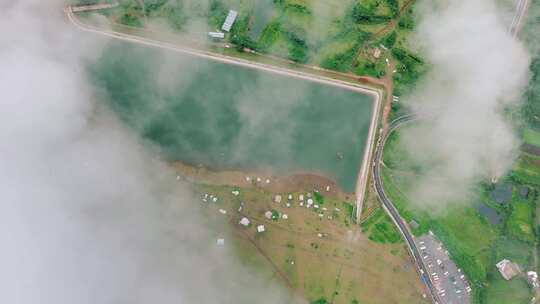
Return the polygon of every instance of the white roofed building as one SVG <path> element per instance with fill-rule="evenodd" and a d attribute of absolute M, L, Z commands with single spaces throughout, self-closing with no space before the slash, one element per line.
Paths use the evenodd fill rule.
<path fill-rule="evenodd" d="M 501 275 L 505 280 L 509 280 L 519 274 L 520 270 L 518 266 L 514 263 L 513 264 L 510 260 L 504 259 L 502 260 L 496 264 L 496 266 L 499 271 Z"/>
<path fill-rule="evenodd" d="M 250 221 L 248 218 L 244 217 L 239 221 L 239 224 L 247 227 L 248 225 L 249 227 Z"/>
<path fill-rule="evenodd" d="M 528 280 L 531 285 L 535 288 L 539 288 L 540 286 L 538 280 L 538 274 L 534 271 L 528 271 L 527 274 Z"/>
<path fill-rule="evenodd" d="M 223 39 L 225 37 L 223 32 L 210 32 L 208 33 L 209 37 L 216 39 Z"/>
<path fill-rule="evenodd" d="M 222 29 L 223 31 L 230 32 L 231 29 L 238 15 L 238 12 L 233 10 L 229 10 L 229 12 L 224 23 L 223 22 Z"/>

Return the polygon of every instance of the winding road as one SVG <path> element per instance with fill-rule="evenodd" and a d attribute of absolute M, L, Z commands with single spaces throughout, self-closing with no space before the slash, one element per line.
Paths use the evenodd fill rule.
<path fill-rule="evenodd" d="M 521 29 L 524 17 L 525 17 L 530 4 L 530 0 L 518 0 L 517 2 L 516 9 L 516 13 L 514 17 L 510 26 L 510 31 L 514 37 L 516 37 Z"/>
<path fill-rule="evenodd" d="M 390 123 L 389 127 L 384 134 L 381 134 L 378 142 L 376 148 L 373 165 L 373 177 L 375 190 L 385 210 L 389 215 L 394 223 L 397 227 L 406 243 L 419 272 L 424 279 L 423 280 L 429 289 L 433 300 L 436 304 L 442 302 L 435 288 L 430 276 L 424 274 L 428 274 L 427 268 L 421 257 L 420 252 L 415 243 L 414 238 L 403 218 L 400 216 L 399 212 L 395 206 L 385 193 L 381 176 L 382 157 L 385 144 L 391 133 L 400 127 L 417 119 L 415 115 L 410 114 L 399 117 Z M 530 4 L 530 0 L 517 0 L 516 12 L 509 29 L 512 36 L 517 37 L 521 28 L 523 20 L 526 14 Z"/>
<path fill-rule="evenodd" d="M 431 279 L 428 275 L 423 275 L 428 273 L 427 266 L 423 263 L 420 252 L 408 227 L 391 200 L 389 199 L 384 190 L 381 173 L 382 158 L 385 144 L 392 132 L 402 126 L 415 120 L 417 116 L 411 115 L 404 115 L 391 122 L 387 131 L 379 140 L 377 143 L 373 167 L 373 177 L 375 190 L 381 202 L 384 209 L 390 216 L 392 220 L 397 227 L 406 243 L 410 253 L 421 275 L 425 278 L 424 281 L 429 289 L 431 294 L 431 296 L 435 303 L 439 303 L 441 302 Z"/>

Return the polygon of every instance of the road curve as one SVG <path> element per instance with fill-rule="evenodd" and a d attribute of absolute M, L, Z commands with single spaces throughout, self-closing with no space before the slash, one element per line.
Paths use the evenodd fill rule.
<path fill-rule="evenodd" d="M 429 289 L 433 300 L 436 303 L 441 303 L 440 299 L 428 273 L 427 268 L 422 259 L 413 237 L 407 225 L 392 202 L 385 193 L 381 176 L 382 157 L 385 144 L 392 132 L 404 125 L 415 120 L 417 118 L 413 115 L 404 115 L 391 122 L 386 133 L 378 140 L 375 153 L 373 167 L 373 172 L 374 186 L 377 194 L 382 203 L 384 209 L 390 216 L 392 220 L 397 227 L 406 243 L 408 248 L 420 274 L 425 279 L 423 280 Z"/>
<path fill-rule="evenodd" d="M 516 6 L 516 12 L 510 26 L 510 33 L 515 37 L 516 37 L 521 29 L 523 21 L 523 20 L 530 5 L 530 0 L 518 0 Z"/>
<path fill-rule="evenodd" d="M 394 223 L 397 227 L 406 243 L 408 248 L 425 283 L 429 289 L 433 300 L 436 304 L 442 302 L 433 284 L 429 275 L 425 264 L 424 264 L 419 251 L 412 235 L 403 219 L 399 214 L 398 210 L 387 196 L 384 190 L 380 171 L 384 146 L 391 133 L 403 125 L 413 121 L 418 118 L 410 114 L 399 117 L 392 122 L 385 134 L 382 134 L 377 143 L 373 165 L 373 172 L 374 186 L 377 194 L 385 210 L 389 215 Z M 521 28 L 523 20 L 528 10 L 530 4 L 530 0 L 517 0 L 516 11 L 509 29 L 512 36 L 517 37 Z"/>

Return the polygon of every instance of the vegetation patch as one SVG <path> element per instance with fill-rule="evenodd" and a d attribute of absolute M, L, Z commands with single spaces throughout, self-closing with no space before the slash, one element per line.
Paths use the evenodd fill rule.
<path fill-rule="evenodd" d="M 533 145 L 540 147 L 540 131 L 530 128 L 524 128 L 522 135 L 524 142 Z"/>
<path fill-rule="evenodd" d="M 427 229 L 432 230 L 441 240 L 447 248 L 454 262 L 465 272 L 473 287 L 473 303 L 527 303 L 524 299 L 530 299 L 530 288 L 522 277 L 507 281 L 502 279 L 495 266 L 498 261 L 506 258 L 519 264 L 522 270 L 530 270 L 534 267 L 532 257 L 534 247 L 538 242 L 538 236 L 534 225 L 536 213 L 536 194 L 540 185 L 540 163 L 535 155 L 522 154 L 510 175 L 501 179 L 511 187 L 510 195 L 505 196 L 505 204 L 499 204 L 492 200 L 492 192 L 496 187 L 488 182 L 476 186 L 477 197 L 488 207 L 495 209 L 502 219 L 495 225 L 490 224 L 477 210 L 478 204 L 464 204 L 452 208 L 442 215 L 436 216 L 414 209 L 403 190 L 410 189 L 414 180 L 409 177 L 420 174 L 422 170 L 400 150 L 398 143 L 399 133 L 391 136 L 385 147 L 384 164 L 382 171 L 382 178 L 386 192 L 406 220 L 415 219 Z M 519 191 L 525 187 L 529 190 L 525 196 Z"/>
<path fill-rule="evenodd" d="M 533 219 L 533 206 L 530 202 L 524 201 L 515 201 L 510 205 L 511 212 L 506 224 L 507 233 L 511 236 L 519 240 L 527 242 L 533 244 L 535 240 L 535 237 L 532 225 Z"/>
<path fill-rule="evenodd" d="M 393 223 L 388 216 L 387 216 L 382 208 L 378 208 L 367 220 L 362 223 L 361 227 L 363 232 L 367 234 L 369 239 L 375 242 L 380 243 L 392 243 L 392 244 L 401 242 L 401 237 L 399 233 Z"/>
<path fill-rule="evenodd" d="M 490 300 L 486 303 L 495 304 L 518 304 L 520 303 L 525 304 L 530 302 L 532 295 L 527 282 L 524 278 L 518 277 L 508 281 L 504 280 L 495 268 L 489 275 L 489 285 L 486 286 L 485 294 L 485 298 Z"/>
<path fill-rule="evenodd" d="M 192 29 L 189 25 L 207 23 L 209 29 L 219 30 L 231 8 L 240 12 L 230 33 L 225 33 L 224 41 L 234 44 L 236 50 L 241 52 L 248 49 L 288 59 L 294 62 L 316 64 L 327 69 L 380 78 L 385 76 L 385 58 L 373 58 L 372 53 L 368 54 L 361 52 L 377 47 L 381 44 L 390 49 L 397 45 L 402 49 L 406 49 L 405 44 L 400 42 L 413 28 L 412 9 L 408 9 L 400 15 L 400 0 L 378 0 L 354 1 L 345 9 L 342 2 L 331 0 L 277 0 L 264 3 L 255 0 L 239 1 L 211 0 L 205 2 L 156 0 L 144 2 L 144 8 L 139 0 L 122 0 L 117 8 L 100 12 L 114 22 L 133 27 L 144 27 L 148 23 L 166 21 L 173 31 L 188 32 Z M 395 79 L 409 86 L 415 80 L 418 69 L 403 61 L 398 68 L 399 72 Z M 395 28 L 383 37 L 372 36 L 386 26 Z M 207 35 L 202 32 L 200 39 L 206 41 Z M 394 24 L 389 23 L 394 21 L 399 21 Z"/>

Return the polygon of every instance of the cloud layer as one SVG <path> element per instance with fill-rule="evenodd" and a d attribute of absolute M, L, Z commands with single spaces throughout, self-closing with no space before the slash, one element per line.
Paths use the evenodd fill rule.
<path fill-rule="evenodd" d="M 3 29 L 0 42 L 0 86 L 2 93 L 0 117 L 0 232 L 0 285 L 2 289 L 0 302 L 24 304 L 105 303 L 288 303 L 286 292 L 274 286 L 267 286 L 250 271 L 242 267 L 227 249 L 217 250 L 213 237 L 200 215 L 187 186 L 178 184 L 173 173 L 96 101 L 96 89 L 88 84 L 84 67 L 98 57 L 106 41 L 89 39 L 88 35 L 73 30 L 62 15 L 62 4 L 49 1 L 27 0 L 0 5 L 4 15 L 0 22 Z"/>
<path fill-rule="evenodd" d="M 439 206 L 449 202 L 467 200 L 472 182 L 482 178 L 501 177 L 510 167 L 516 155 L 518 141 L 505 115 L 505 109 L 516 104 L 527 82 L 529 57 L 522 44 L 510 34 L 503 14 L 493 0 L 421 1 L 418 6 L 420 21 L 413 42 L 433 66 L 413 94 L 406 99 L 414 112 L 427 119 L 404 131 L 401 142 L 414 160 L 428 168 L 424 175 L 410 192 L 414 201 Z"/>

